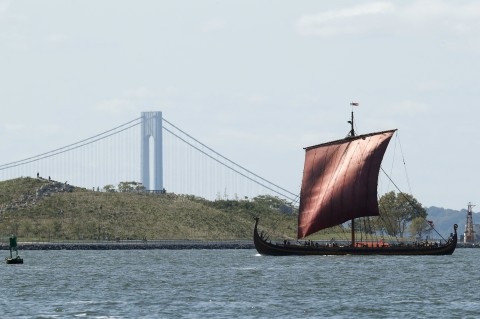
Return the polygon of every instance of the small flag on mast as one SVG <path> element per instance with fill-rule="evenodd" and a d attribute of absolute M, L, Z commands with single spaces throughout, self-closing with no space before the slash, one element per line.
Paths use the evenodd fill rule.
<path fill-rule="evenodd" d="M 359 106 L 359 103 L 357 102 L 351 102 L 350 105 L 353 106 Z"/>

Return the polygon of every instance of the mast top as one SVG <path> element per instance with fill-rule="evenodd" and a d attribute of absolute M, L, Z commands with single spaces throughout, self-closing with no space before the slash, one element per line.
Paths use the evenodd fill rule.
<path fill-rule="evenodd" d="M 348 137 L 352 137 L 356 136 L 354 128 L 354 115 L 353 108 L 352 109 L 351 116 L 351 120 L 350 120 L 347 122 L 351 125 L 351 129 L 348 135 Z M 353 106 L 357 106 L 360 104 L 357 102 L 352 102 L 349 104 L 353 107 Z"/>

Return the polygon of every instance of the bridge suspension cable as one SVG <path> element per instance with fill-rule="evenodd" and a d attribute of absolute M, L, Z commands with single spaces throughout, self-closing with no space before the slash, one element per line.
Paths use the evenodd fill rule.
<path fill-rule="evenodd" d="M 181 132 L 197 143 L 204 147 L 216 155 L 244 171 L 261 180 L 261 182 L 241 172 L 241 171 L 222 162 L 206 152 L 202 150 L 173 132 L 164 126 L 163 129 L 169 132 L 187 144 L 220 164 L 255 183 L 270 190 L 271 191 L 288 199 L 295 203 L 297 195 L 263 178 L 242 166 L 224 156 L 207 146 L 179 128 L 170 122 L 163 118 L 163 121 L 167 123 Z M 277 189 L 283 191 L 283 193 L 276 190 Z M 284 195 L 288 193 L 288 196 Z"/>
<path fill-rule="evenodd" d="M 40 171 L 52 176 L 57 180 L 68 180 L 75 186 L 90 188 L 93 184 L 98 191 L 104 185 L 115 185 L 122 181 L 139 181 L 140 173 L 140 127 L 143 117 L 139 117 L 108 130 L 71 144 L 33 156 L 0 165 L 0 180 L 24 176 L 31 176 Z M 297 195 L 264 178 L 222 155 L 164 118 L 162 130 L 170 134 L 171 138 L 163 139 L 164 156 L 169 167 L 164 167 L 164 175 L 169 177 L 169 183 L 165 185 L 170 192 L 196 195 L 207 198 L 213 198 L 212 193 L 220 194 L 223 189 L 225 199 L 227 187 L 237 195 L 238 190 L 242 189 L 241 194 L 251 196 L 255 193 L 262 196 L 261 189 L 252 190 L 250 184 L 255 185 L 293 203 L 297 202 Z"/>
<path fill-rule="evenodd" d="M 141 124 L 141 122 L 136 123 L 127 127 L 123 127 L 138 120 L 142 118 L 137 118 L 133 120 L 116 127 L 83 140 L 70 144 L 66 146 L 55 149 L 38 155 L 26 158 L 22 160 L 12 162 L 0 165 L 0 170 L 3 170 L 37 161 L 57 155 L 91 144 L 107 138 L 111 136 L 127 130 L 131 128 Z M 121 131 L 117 129 L 122 128 Z M 111 133 L 107 135 L 107 133 Z"/>

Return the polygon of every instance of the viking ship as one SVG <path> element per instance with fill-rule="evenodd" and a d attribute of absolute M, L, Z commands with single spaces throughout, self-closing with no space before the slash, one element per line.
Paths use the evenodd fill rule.
<path fill-rule="evenodd" d="M 356 242 L 355 233 L 355 220 L 362 217 L 381 216 L 377 198 L 377 186 L 381 163 L 390 140 L 397 129 L 361 135 L 356 135 L 354 128 L 354 116 L 352 111 L 350 121 L 351 129 L 346 138 L 305 148 L 305 158 L 298 217 L 298 240 L 302 239 L 321 230 L 340 225 L 350 221 L 351 235 L 351 241 L 342 244 L 332 243 L 322 243 L 307 241 L 290 243 L 290 241 L 274 242 L 268 240 L 267 236 L 258 231 L 259 217 L 255 218 L 254 235 L 254 245 L 259 254 L 264 255 L 418 255 L 449 255 L 453 253 L 457 244 L 457 223 L 453 227 L 454 231 L 447 240 L 433 243 L 408 243 L 360 242 Z"/>

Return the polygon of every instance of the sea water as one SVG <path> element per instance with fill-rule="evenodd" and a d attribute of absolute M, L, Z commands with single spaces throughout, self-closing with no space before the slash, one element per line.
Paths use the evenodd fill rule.
<path fill-rule="evenodd" d="M 478 318 L 480 314 L 480 280 L 479 265 L 480 249 L 457 249 L 452 256 L 329 256 L 275 257 L 259 256 L 255 250 L 147 250 L 99 251 L 21 251 L 24 265 L 1 264 L 0 318 Z"/>

